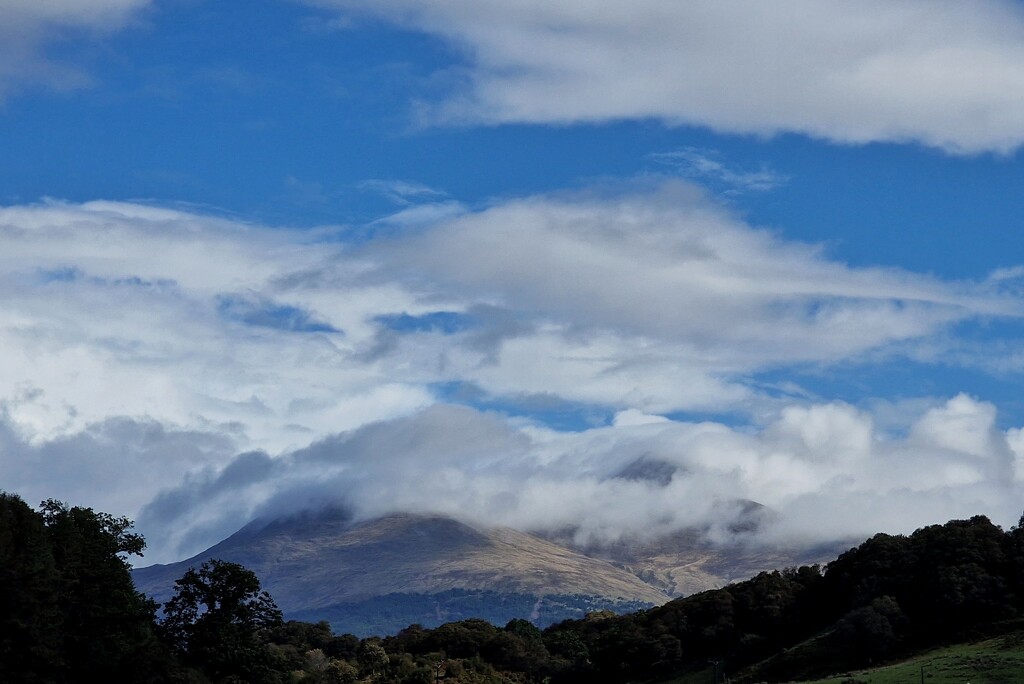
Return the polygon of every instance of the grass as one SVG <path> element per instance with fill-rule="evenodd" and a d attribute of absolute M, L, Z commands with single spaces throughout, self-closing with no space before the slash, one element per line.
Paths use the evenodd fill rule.
<path fill-rule="evenodd" d="M 960 644 L 931 651 L 902 662 L 872 669 L 840 673 L 828 678 L 789 683 L 790 684 L 921 684 L 923 671 L 925 684 L 1024 684 L 1024 632 L 1017 632 L 971 644 Z M 663 682 L 663 684 L 711 684 L 711 673 L 710 669 Z"/>
<path fill-rule="evenodd" d="M 931 651 L 903 662 L 868 670 L 856 671 L 833 677 L 805 682 L 800 684 L 850 684 L 854 682 L 866 684 L 919 684 L 922 680 L 927 684 L 1021 684 L 1024 680 L 1024 633 L 1016 633 L 971 644 L 961 644 Z"/>

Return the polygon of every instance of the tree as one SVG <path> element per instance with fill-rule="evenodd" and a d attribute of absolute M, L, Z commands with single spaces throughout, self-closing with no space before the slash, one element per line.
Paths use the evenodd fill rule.
<path fill-rule="evenodd" d="M 145 544 L 143 537 L 131 531 L 133 524 L 130 520 L 82 507 L 70 507 L 65 503 L 51 499 L 41 503 L 40 516 L 47 531 L 56 571 L 65 669 L 78 681 L 132 681 L 144 677 L 152 679 L 153 658 L 159 656 L 153 628 L 155 605 L 135 589 L 124 554 L 142 555 Z"/>
<path fill-rule="evenodd" d="M 40 516 L 18 496 L 0 492 L 0 610 L 0 682 L 53 681 L 62 664 L 62 621 L 58 607 L 59 580 L 47 532 Z"/>
<path fill-rule="evenodd" d="M 142 554 L 144 538 L 132 532 L 132 521 L 53 500 L 44 501 L 38 511 L 32 509 L 17 495 L 0 492 L 0 681 L 15 683 L 110 681 L 185 682 L 188 675 L 155 637 L 155 604 L 135 590 L 124 554 Z"/>
<path fill-rule="evenodd" d="M 865 665 L 899 651 L 908 622 L 899 604 L 891 596 L 884 596 L 874 600 L 867 606 L 855 609 L 842 618 L 836 625 L 833 638 L 837 640 L 847 654 L 853 666 Z"/>
<path fill-rule="evenodd" d="M 370 681 L 380 681 L 387 669 L 389 662 L 389 658 L 387 653 L 381 644 L 374 641 L 365 641 L 360 648 L 357 657 L 360 674 L 365 677 L 369 677 Z"/>
<path fill-rule="evenodd" d="M 174 649 L 189 663 L 201 669 L 214 680 L 230 680 L 235 678 L 251 682 L 275 681 L 273 658 L 259 638 L 264 631 L 282 624 L 282 614 L 269 594 L 261 590 L 259 581 L 255 574 L 239 564 L 212 559 L 202 564 L 198 571 L 191 567 L 175 584 L 175 594 L 163 607 L 164 617 L 160 630 Z"/>

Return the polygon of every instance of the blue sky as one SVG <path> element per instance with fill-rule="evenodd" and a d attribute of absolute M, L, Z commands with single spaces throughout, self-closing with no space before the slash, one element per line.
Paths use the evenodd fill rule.
<path fill-rule="evenodd" d="M 0 486 L 35 500 L 51 495 L 137 518 L 157 561 L 193 552 L 260 514 L 339 500 L 365 517 L 394 510 L 438 510 L 471 520 L 530 529 L 569 524 L 596 538 L 698 525 L 726 530 L 721 503 L 750 497 L 780 513 L 773 539 L 817 540 L 915 526 L 979 512 L 1016 523 L 1024 496 L 1022 257 L 1017 228 L 1024 209 L 1024 6 L 1012 0 L 864 2 L 855 7 L 798 0 L 782 2 L 615 3 L 596 1 L 255 0 L 244 5 L 203 0 L 17 0 L 0 9 Z M 615 477 L 634 458 L 662 459 L 678 472 L 669 485 Z"/>

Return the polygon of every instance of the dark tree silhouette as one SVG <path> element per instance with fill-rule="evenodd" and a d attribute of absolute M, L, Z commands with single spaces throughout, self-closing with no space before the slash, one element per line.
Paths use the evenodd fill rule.
<path fill-rule="evenodd" d="M 0 493 L 0 611 L 0 682 L 53 681 L 63 664 L 61 627 L 62 623 L 58 603 L 59 578 L 50 545 L 47 531 L 39 515 L 19 497 L 12 494 Z"/>
<path fill-rule="evenodd" d="M 63 639 L 64 665 L 75 681 L 129 681 L 148 675 L 155 649 L 154 620 L 155 605 L 135 590 L 124 554 L 141 555 L 145 545 L 143 537 L 131 531 L 133 524 L 126 518 L 113 516 L 84 507 L 70 507 L 65 503 L 50 499 L 41 504 L 41 518 L 47 530 L 58 577 L 59 606 Z"/>
<path fill-rule="evenodd" d="M 274 681 L 276 668 L 271 655 L 259 638 L 265 631 L 282 624 L 282 614 L 268 593 L 261 590 L 257 576 L 239 564 L 212 559 L 202 564 L 198 571 L 192 567 L 175 584 L 175 595 L 163 606 L 164 618 L 160 629 L 166 639 L 185 661 L 202 670 L 215 680 L 240 679 L 251 682 Z"/>

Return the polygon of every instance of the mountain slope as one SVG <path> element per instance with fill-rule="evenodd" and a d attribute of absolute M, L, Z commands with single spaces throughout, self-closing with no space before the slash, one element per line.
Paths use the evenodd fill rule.
<path fill-rule="evenodd" d="M 835 556 L 835 549 L 804 552 L 788 549 L 764 549 L 737 544 L 721 547 L 711 545 L 700 530 L 687 530 L 652 539 L 632 538 L 604 544 L 575 544 L 573 530 L 541 536 L 503 528 L 480 528 L 438 515 L 397 514 L 355 524 L 343 512 L 330 511 L 267 522 L 256 521 L 204 552 L 182 562 L 136 569 L 133 577 L 140 590 L 162 602 L 171 596 L 174 582 L 188 569 L 212 557 L 240 563 L 255 572 L 287 616 L 310 621 L 329 620 L 336 630 L 364 634 L 395 631 L 413 623 L 439 625 L 446 621 L 478 616 L 501 624 L 516 616 L 544 625 L 605 608 L 619 612 L 665 603 L 669 598 L 717 588 L 767 569 L 825 560 Z M 752 516 L 762 514 L 752 506 Z"/>
<path fill-rule="evenodd" d="M 659 536 L 625 536 L 613 542 L 593 541 L 578 543 L 575 527 L 540 534 L 543 538 L 592 558 L 606 561 L 629 572 L 673 598 L 724 587 L 728 584 L 750 578 L 761 572 L 779 568 L 826 563 L 851 546 L 857 540 L 841 540 L 816 546 L 782 545 L 766 545 L 758 540 L 758 533 L 773 517 L 772 511 L 760 504 L 745 499 L 722 503 L 721 519 L 730 521 L 726 529 L 732 540 L 717 544 L 708 540 L 713 536 L 708 529 L 693 527 Z M 630 464 L 619 476 L 637 479 L 652 479 L 665 476 L 664 463 L 643 457 Z"/>
<path fill-rule="evenodd" d="M 604 560 L 631 573 L 671 597 L 687 596 L 704 591 L 721 588 L 733 582 L 745 580 L 761 572 L 779 568 L 828 562 L 850 546 L 849 542 L 839 542 L 812 547 L 766 547 L 751 543 L 736 543 L 720 546 L 709 543 L 699 531 L 685 530 L 653 539 L 625 539 L 612 543 L 575 546 L 570 541 L 558 538 L 552 539 L 593 558 Z"/>
<path fill-rule="evenodd" d="M 253 570 L 286 614 L 300 614 L 306 619 L 338 612 L 328 610 L 341 604 L 359 604 L 365 611 L 366 602 L 396 594 L 419 596 L 474 592 L 530 598 L 525 605 L 536 606 L 542 597 L 575 595 L 644 604 L 661 604 L 669 596 L 622 569 L 528 534 L 505 528 L 479 529 L 442 516 L 401 514 L 353 524 L 340 514 L 300 517 L 268 524 L 252 524 L 204 552 L 179 563 L 135 569 L 134 578 L 138 589 L 161 601 L 171 596 L 174 581 L 188 569 L 212 557 L 240 563 Z M 536 608 L 519 617 L 531 618 Z"/>

